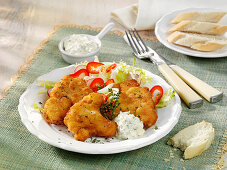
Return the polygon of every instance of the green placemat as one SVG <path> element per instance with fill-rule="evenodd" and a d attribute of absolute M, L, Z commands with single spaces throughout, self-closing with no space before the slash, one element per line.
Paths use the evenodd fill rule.
<path fill-rule="evenodd" d="M 182 103 L 182 114 L 178 123 L 169 134 L 154 144 L 136 150 L 123 153 L 107 155 L 92 155 L 76 153 L 63 150 L 47 144 L 31 134 L 20 121 L 20 117 L 17 108 L 21 94 L 26 90 L 27 86 L 33 82 L 37 77 L 57 68 L 69 65 L 64 62 L 58 49 L 58 42 L 65 36 L 75 33 L 82 33 L 96 35 L 97 31 L 87 28 L 72 26 L 61 26 L 54 30 L 50 37 L 45 41 L 34 55 L 31 61 L 18 77 L 13 86 L 6 92 L 4 97 L 0 102 L 0 169 L 67 169 L 186 169 L 210 169 L 215 168 L 220 156 L 220 149 L 225 142 L 226 134 L 224 135 L 227 125 L 227 98 L 225 94 L 227 93 L 227 58 L 210 59 L 198 58 L 183 55 L 168 49 L 158 42 L 147 40 L 147 44 L 157 51 L 160 54 L 173 61 L 178 65 L 219 90 L 224 92 L 224 98 L 217 103 L 211 104 L 205 101 L 202 107 L 192 110 L 188 109 L 184 103 Z M 210 148 L 201 155 L 190 160 L 182 160 L 183 152 L 174 149 L 166 144 L 169 138 L 183 128 L 203 120 L 212 123 L 215 129 L 215 139 Z M 113 33 L 105 36 L 102 40 L 103 46 L 99 58 L 101 62 L 108 61 L 117 61 L 123 60 L 130 64 L 134 63 L 131 49 L 127 46 L 122 37 L 118 34 Z M 136 66 L 144 68 L 162 77 L 155 66 L 148 61 L 137 60 Z M 170 152 L 172 152 L 174 157 L 170 158 Z"/>

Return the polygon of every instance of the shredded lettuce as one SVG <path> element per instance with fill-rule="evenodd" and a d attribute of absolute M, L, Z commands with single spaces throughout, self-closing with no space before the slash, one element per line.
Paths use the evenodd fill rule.
<path fill-rule="evenodd" d="M 44 87 L 44 90 L 41 90 L 38 94 L 46 93 L 49 88 L 53 87 L 56 83 L 55 81 L 47 81 L 39 80 L 38 82 L 40 86 Z"/>
<path fill-rule="evenodd" d="M 134 62 L 132 66 L 127 65 L 125 62 L 120 62 L 118 65 L 118 69 L 117 67 L 118 73 L 116 74 L 115 81 L 117 83 L 119 83 L 123 81 L 127 80 L 127 79 L 130 75 L 133 79 L 137 79 L 137 81 L 138 81 L 145 84 L 150 82 L 152 81 L 152 77 L 150 77 L 146 76 L 144 71 L 140 68 L 138 68 L 134 66 L 136 61 L 134 58 Z M 137 76 L 139 77 L 136 77 Z"/>
<path fill-rule="evenodd" d="M 87 65 L 88 61 L 86 59 L 84 62 L 76 63 L 74 65 L 75 69 L 78 65 Z"/>
<path fill-rule="evenodd" d="M 136 63 L 136 57 L 134 57 L 133 65 L 132 66 L 134 67 Z"/>
<path fill-rule="evenodd" d="M 159 102 L 156 106 L 158 108 L 162 108 L 167 106 L 171 104 L 172 104 L 172 103 L 175 99 L 175 91 L 171 88 L 167 90 L 163 95 Z"/>
<path fill-rule="evenodd" d="M 44 113 L 44 109 L 40 107 L 36 104 L 33 104 L 34 109 L 38 111 L 43 114 Z"/>
<path fill-rule="evenodd" d="M 116 82 L 116 83 L 120 83 L 126 80 L 127 80 L 129 73 L 124 71 L 125 70 L 121 70 L 119 69 L 117 74 L 115 78 Z"/>
<path fill-rule="evenodd" d="M 56 81 L 46 81 L 40 80 L 38 81 L 40 86 L 45 87 L 43 88 L 48 89 L 52 87 L 56 84 Z"/>

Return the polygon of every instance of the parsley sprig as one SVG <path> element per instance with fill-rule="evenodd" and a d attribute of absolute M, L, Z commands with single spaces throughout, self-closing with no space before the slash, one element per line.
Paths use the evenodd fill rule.
<path fill-rule="evenodd" d="M 115 111 L 116 109 L 120 104 L 119 100 L 118 100 L 121 93 L 119 90 L 117 93 L 114 93 L 112 89 L 110 89 L 112 88 L 108 89 L 109 95 L 108 93 L 108 97 L 105 103 L 101 106 L 100 110 L 102 115 L 106 118 L 110 120 L 113 119 L 114 115 L 115 115 Z"/>

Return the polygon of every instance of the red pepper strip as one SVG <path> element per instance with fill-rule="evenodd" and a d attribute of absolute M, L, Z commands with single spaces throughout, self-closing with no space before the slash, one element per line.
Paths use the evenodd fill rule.
<path fill-rule="evenodd" d="M 86 85 L 90 87 L 91 82 L 96 78 L 92 78 L 88 80 L 87 81 L 86 83 L 88 84 Z"/>
<path fill-rule="evenodd" d="M 89 74 L 86 69 L 81 69 L 79 70 L 73 74 L 70 74 L 70 76 L 74 77 L 72 78 L 76 78 L 79 77 L 77 78 L 82 78 L 86 76 L 89 76 Z"/>
<path fill-rule="evenodd" d="M 114 79 L 108 79 L 106 83 L 105 82 L 105 86 L 109 86 L 107 85 L 114 83 Z"/>
<path fill-rule="evenodd" d="M 113 64 L 109 66 L 106 70 L 107 73 L 111 71 L 111 69 L 113 69 L 117 67 L 117 64 Z"/>
<path fill-rule="evenodd" d="M 161 86 L 157 85 L 153 87 L 152 88 L 150 91 L 152 95 L 153 98 L 154 94 L 154 93 L 157 89 L 160 93 L 159 94 L 155 96 L 155 99 L 154 104 L 157 105 L 158 104 L 160 100 L 163 95 L 163 88 Z"/>
<path fill-rule="evenodd" d="M 104 86 L 104 82 L 102 78 L 96 78 L 91 82 L 90 87 L 94 92 L 98 92 L 96 91 L 100 88 L 98 87 L 103 87 Z"/>
<path fill-rule="evenodd" d="M 98 74 L 99 72 L 98 68 L 103 65 L 105 65 L 103 63 L 95 62 L 89 62 L 86 67 L 87 71 L 92 74 Z"/>
<path fill-rule="evenodd" d="M 47 90 L 47 94 L 50 98 L 50 93 L 53 88 L 54 87 L 52 87 Z"/>
<path fill-rule="evenodd" d="M 75 68 L 74 73 L 82 69 L 86 69 L 86 65 L 79 65 Z"/>

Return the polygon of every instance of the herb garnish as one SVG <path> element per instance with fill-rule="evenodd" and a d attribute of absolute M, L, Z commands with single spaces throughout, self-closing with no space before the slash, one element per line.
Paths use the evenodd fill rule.
<path fill-rule="evenodd" d="M 105 85 L 101 85 L 97 86 L 97 91 L 103 88 L 104 88 Z"/>
<path fill-rule="evenodd" d="M 113 118 L 115 114 L 115 110 L 120 104 L 119 99 L 118 101 L 121 92 L 119 91 L 116 93 L 115 94 L 111 88 L 107 90 L 109 91 L 108 97 L 105 103 L 101 106 L 100 110 L 102 115 L 106 118 L 110 120 L 113 119 Z"/>

